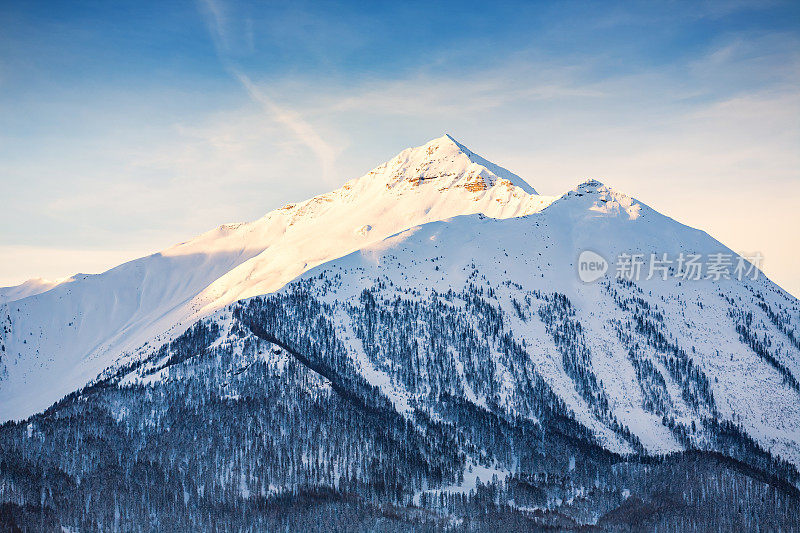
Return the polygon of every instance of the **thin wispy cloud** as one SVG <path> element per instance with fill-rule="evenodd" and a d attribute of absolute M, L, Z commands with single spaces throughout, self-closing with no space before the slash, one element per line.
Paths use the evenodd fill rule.
<path fill-rule="evenodd" d="M 337 151 L 322 138 L 313 127 L 298 114 L 288 109 L 278 105 L 262 90 L 251 81 L 249 77 L 234 69 L 233 73 L 252 99 L 259 104 L 279 122 L 283 125 L 308 147 L 317 157 L 321 165 L 322 177 L 326 182 L 331 180 L 337 153 Z"/>
<path fill-rule="evenodd" d="M 220 58 L 225 58 L 229 50 L 228 33 L 226 26 L 226 17 L 223 8 L 223 4 L 215 0 L 198 0 L 198 7 L 205 20 L 208 31 L 216 49 L 217 53 Z"/>
<path fill-rule="evenodd" d="M 279 104 L 262 88 L 258 86 L 237 66 L 230 56 L 230 45 L 231 41 L 227 27 L 228 22 L 224 5 L 217 0 L 200 0 L 201 11 L 204 15 L 209 32 L 215 46 L 218 57 L 226 71 L 241 84 L 250 98 L 256 103 L 277 122 L 282 125 L 301 142 L 318 158 L 323 180 L 327 183 L 331 183 L 337 152 L 333 146 L 324 140 L 311 123 L 304 119 L 299 113 Z M 252 19 L 245 19 L 243 36 L 250 51 L 254 50 L 254 32 Z"/>

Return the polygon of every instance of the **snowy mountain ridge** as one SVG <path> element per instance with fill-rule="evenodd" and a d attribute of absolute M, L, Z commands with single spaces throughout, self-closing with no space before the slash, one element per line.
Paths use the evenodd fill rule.
<path fill-rule="evenodd" d="M 514 175 L 479 158 L 447 135 L 418 148 L 404 150 L 395 158 L 333 192 L 281 208 L 252 223 L 223 226 L 154 256 L 123 265 L 99 276 L 83 277 L 44 293 L 6 304 L 9 310 L 18 305 L 17 318 L 44 305 L 50 311 L 38 314 L 49 323 L 7 321 L 11 324 L 3 338 L 5 354 L 20 350 L 10 366 L 6 357 L 1 395 L 7 416 L 25 416 L 59 398 L 33 386 L 37 382 L 64 395 L 84 385 L 107 368 L 119 368 L 151 352 L 203 317 L 231 313 L 227 306 L 236 301 L 273 292 L 305 272 L 336 269 L 358 257 L 361 264 L 341 275 L 343 288 L 357 280 L 379 279 L 414 290 L 445 292 L 466 290 L 470 282 L 462 278 L 468 264 L 496 291 L 519 284 L 499 311 L 508 313 L 509 303 L 553 291 L 568 298 L 575 310 L 592 309 L 582 323 L 584 348 L 592 352 L 598 381 L 605 384 L 596 399 L 575 385 L 542 325 L 530 332 L 525 342 L 540 345 L 534 360 L 551 351 L 549 358 L 536 361 L 548 369 L 546 380 L 574 412 L 577 420 L 594 431 L 609 449 L 626 454 L 635 448 L 608 428 L 615 425 L 633 428 L 634 445 L 656 454 L 685 448 L 662 423 L 666 412 L 647 412 L 636 374 L 621 378 L 620 370 L 633 363 L 617 326 L 629 320 L 629 310 L 606 303 L 624 289 L 602 279 L 599 285 L 584 285 L 576 278 L 574 262 L 582 249 L 601 250 L 608 259 L 630 250 L 645 254 L 727 250 L 704 233 L 687 228 L 595 180 L 587 180 L 557 199 L 528 194 L 532 189 Z M 752 435 L 796 464 L 800 463 L 798 394 L 773 370 L 768 396 L 739 396 L 727 389 L 724 398 L 732 418 L 749 409 Z M 730 305 L 719 305 L 717 293 L 736 294 L 742 286 L 735 283 L 724 289 L 704 281 L 693 285 L 653 285 L 663 302 L 648 302 L 664 316 L 671 312 L 685 317 L 688 309 L 671 310 L 668 291 L 691 292 L 703 307 L 702 320 L 707 331 L 726 321 Z M 721 415 L 701 405 L 699 410 L 685 406 L 679 379 L 671 385 L 662 366 L 658 379 L 677 419 L 699 428 L 704 417 Z M 800 353 L 777 334 L 776 345 L 785 347 L 782 365 L 792 377 L 800 373 Z M 669 339 L 684 337 L 696 353 L 701 341 L 662 320 Z M 424 260 L 445 265 L 445 273 L 435 279 L 416 272 Z M 354 300 L 370 286 L 365 281 L 346 295 L 344 301 Z M 611 415 L 594 413 L 593 401 L 610 404 Z M 109 292 L 114 302 L 98 305 L 94 292 Z M 381 362 L 353 355 L 374 373 Z M 44 349 L 61 352 L 61 358 L 51 357 L 41 364 Z M 399 251 L 417 250 L 393 266 Z M 531 323 L 524 319 L 512 329 L 526 332 Z M 57 318 L 67 323 L 67 329 L 50 327 Z M 784 294 L 780 309 L 792 305 L 791 297 Z M 750 298 L 766 289 L 747 287 Z M 397 385 L 390 385 L 387 395 L 397 397 Z M 360 272 L 367 268 L 377 269 L 370 278 Z M 468 213 L 479 213 L 491 219 L 476 219 Z M 710 309 L 720 314 L 709 324 Z M 657 354 L 650 354 L 654 368 L 658 368 Z M 509 376 L 508 369 L 497 367 L 498 374 Z M 785 430 L 763 427 L 769 421 Z M 107 334 L 109 324 L 120 329 Z M 720 346 L 718 331 L 712 346 Z M 693 357 L 715 358 L 703 352 Z M 742 343 L 730 341 L 737 350 Z M 485 279 L 491 270 L 496 278 Z"/>
<path fill-rule="evenodd" d="M 338 190 L 272 211 L 257 221 L 222 226 L 156 254 L 123 264 L 100 275 L 84 277 L 54 286 L 31 297 L 8 302 L 0 310 L 5 319 L 0 366 L 0 420 L 24 418 L 88 382 L 121 355 L 147 343 L 162 342 L 181 332 L 197 319 L 236 300 L 273 291 L 310 268 L 414 226 L 472 212 L 499 218 L 527 215 L 548 206 L 555 198 L 536 195 L 521 178 L 473 154 L 447 135 L 418 147 L 409 149 L 360 178 L 348 182 Z M 22 289 L 10 288 L 3 293 L 18 294 Z"/>
<path fill-rule="evenodd" d="M 235 529 L 254 522 L 282 530 L 264 509 L 312 515 L 329 500 L 337 517 L 355 505 L 379 522 L 346 528 L 372 530 L 385 519 L 384 504 L 409 523 L 484 524 L 475 530 L 496 529 L 495 518 L 504 517 L 507 530 L 598 528 L 617 531 L 639 521 L 664 531 L 796 528 L 800 474 L 800 302 L 762 275 L 714 275 L 710 264 L 696 277 L 687 276 L 682 257 L 743 259 L 704 232 L 686 226 L 597 181 L 589 179 L 559 197 L 541 197 L 518 177 L 487 162 L 447 136 L 407 151 L 337 190 L 272 212 L 255 222 L 222 226 L 185 243 L 95 276 L 81 276 L 26 298 L 21 287 L 0 306 L 0 413 L 3 419 L 27 419 L 0 427 L 0 449 L 8 450 L 0 474 L 0 497 L 18 503 L 47 502 L 62 523 L 92 529 L 125 516 L 130 524 L 151 516 L 162 528 L 185 528 L 213 518 Z M 577 272 L 584 251 L 608 263 L 608 271 L 586 283 Z M 620 276 L 620 260 L 659 257 L 660 270 Z M 105 484 L 124 486 L 108 496 Z M 77 460 L 72 450 L 77 441 L 83 453 Z"/>
<path fill-rule="evenodd" d="M 63 283 L 66 283 L 82 276 L 82 274 L 78 274 L 64 278 L 53 280 L 41 278 L 33 278 L 28 280 L 17 286 L 0 287 L 0 304 L 14 301 L 45 292 Z"/>
<path fill-rule="evenodd" d="M 800 391 L 793 377 L 800 373 L 800 348 L 773 317 L 780 312 L 798 317 L 797 301 L 762 277 L 752 282 L 725 279 L 692 281 L 650 279 L 629 283 L 608 276 L 596 284 L 581 284 L 574 271 L 579 250 L 591 248 L 610 258 L 630 250 L 676 255 L 684 251 L 732 253 L 706 234 L 683 226 L 624 195 L 590 179 L 535 215 L 501 220 L 468 215 L 407 230 L 384 241 L 312 269 L 297 282 L 319 286 L 320 300 L 336 309 L 356 305 L 365 291 L 373 291 L 385 301 L 410 295 L 417 303 L 438 294 L 461 293 L 483 285 L 495 296 L 491 299 L 510 330 L 524 339 L 532 373 L 541 374 L 582 425 L 590 428 L 607 449 L 627 454 L 641 447 L 648 453 L 664 453 L 704 445 L 709 437 L 703 431 L 710 420 L 729 420 L 741 425 L 758 443 L 796 465 L 800 464 Z M 407 362 L 398 360 L 383 369 L 383 358 L 368 359 L 357 341 L 351 346 L 353 357 L 370 371 L 368 380 L 404 405 L 416 395 L 424 398 L 430 391 L 403 391 L 396 366 Z M 520 380 L 496 352 L 490 359 L 508 391 L 496 397 L 477 399 L 479 405 L 494 404 L 515 415 L 524 412 Z M 774 358 L 751 348 L 737 329 L 741 309 L 757 309 L 753 322 L 774 353 Z M 553 294 L 568 300 L 569 316 L 562 324 L 549 324 L 542 314 Z M 463 393 L 476 400 L 474 390 L 491 390 L 495 384 L 472 383 L 463 375 Z M 479 365 L 466 354 L 453 352 L 453 368 Z M 573 346 L 560 346 L 566 332 L 576 325 L 581 333 Z M 589 361 L 566 363 L 564 359 L 585 349 Z M 632 439 L 621 437 L 613 428 L 617 425 L 630 429 Z M 338 320 L 343 338 L 353 338 L 344 319 Z M 579 383 L 588 374 L 599 386 Z M 608 413 L 598 411 L 601 404 L 608 404 Z"/>
<path fill-rule="evenodd" d="M 509 330 L 522 335 L 531 366 L 527 372 L 541 376 L 582 425 L 589 428 L 603 446 L 618 453 L 644 452 L 662 454 L 708 444 L 712 436 L 705 433 L 709 420 L 735 422 L 765 448 L 795 464 L 800 464 L 800 389 L 790 381 L 800 372 L 800 349 L 774 315 L 797 316 L 797 301 L 762 277 L 754 281 L 725 280 L 688 282 L 655 279 L 626 283 L 609 275 L 596 284 L 582 284 L 574 271 L 579 251 L 593 248 L 609 258 L 628 252 L 678 255 L 684 252 L 733 253 L 703 232 L 688 228 L 595 180 L 588 180 L 533 215 L 504 219 L 464 216 L 414 227 L 312 269 L 280 292 L 292 292 L 304 284 L 315 286 L 323 303 L 330 306 L 339 335 L 351 342 L 350 355 L 369 383 L 377 387 L 405 414 L 421 407 L 431 390 L 409 390 L 400 383 L 396 367 L 408 362 L 394 361 L 385 368 L 385 357 L 370 358 L 348 324 L 348 306 L 356 306 L 365 291 L 376 291 L 386 301 L 411 294 L 414 302 L 425 302 L 428 297 L 474 290 L 479 274 Z M 501 376 L 504 392 L 493 398 L 475 392 L 491 390 L 497 384 L 473 383 L 459 370 L 461 392 L 478 406 L 493 405 L 517 417 L 524 412 L 524 386 L 498 353 L 492 354 L 492 375 Z M 776 354 L 766 356 L 744 343 L 736 316 L 754 307 L 759 328 Z M 569 303 L 557 310 L 569 316 L 563 324 L 552 325 L 541 314 L 554 294 Z M 152 361 L 121 378 L 127 384 L 161 379 Z M 229 329 L 234 326 L 228 319 L 240 304 L 234 304 L 208 316 Z M 480 365 L 454 350 L 449 366 L 462 369 Z M 576 326 L 581 333 L 573 346 L 561 346 L 565 333 Z M 565 358 L 577 352 L 589 354 L 588 360 L 567 363 Z M 132 362 L 126 358 L 103 375 L 110 376 Z M 143 351 L 138 360 L 148 361 L 150 350 Z M 729 359 L 719 352 L 721 347 L 730 351 Z"/>

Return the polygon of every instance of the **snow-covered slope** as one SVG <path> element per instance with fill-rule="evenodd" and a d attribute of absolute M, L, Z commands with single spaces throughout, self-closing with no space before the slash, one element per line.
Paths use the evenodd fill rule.
<path fill-rule="evenodd" d="M 117 523 L 150 523 L 169 530 L 189 529 L 214 517 L 226 529 L 298 527 L 292 513 L 324 501 L 336 516 L 361 499 L 381 507 L 378 523 L 387 524 L 386 509 L 474 530 L 583 529 L 619 530 L 634 522 L 649 530 L 795 530 L 800 474 L 800 302 L 763 276 L 737 276 L 738 256 L 704 232 L 689 228 L 592 179 L 557 198 L 538 196 L 530 186 L 446 136 L 402 154 L 336 191 L 279 209 L 252 223 L 222 226 L 195 239 L 97 275 L 78 275 L 53 286 L 40 282 L 0 291 L 0 420 L 22 418 L 42 410 L 67 393 L 75 392 L 45 412 L 0 428 L 5 468 L 0 469 L 0 501 L 13 511 L 74 528 L 118 528 Z M 588 250 L 596 267 L 605 259 L 609 270 L 589 281 L 577 274 Z M 618 276 L 617 263 L 628 254 L 641 259 L 641 275 Z M 691 261 L 699 253 L 702 273 L 681 277 L 680 256 Z M 727 259 L 728 275 L 713 276 L 714 257 Z M 672 261 L 649 273 L 649 257 Z M 266 509 L 281 521 L 252 522 Z M 474 516 L 487 517 L 487 528 L 472 528 Z M 331 524 L 330 516 L 305 523 Z"/>
<path fill-rule="evenodd" d="M 533 188 L 516 175 L 481 158 L 446 135 L 418 148 L 407 149 L 393 159 L 360 178 L 346 183 L 342 188 L 298 204 L 291 204 L 266 216 L 263 222 L 281 227 L 282 239 L 270 242 L 263 252 L 218 280 L 193 301 L 193 307 L 203 314 L 235 300 L 273 291 L 309 268 L 381 240 L 401 230 L 431 221 L 443 220 L 457 215 L 481 213 L 494 218 L 516 217 L 540 211 L 556 198 L 537 195 Z"/>
<path fill-rule="evenodd" d="M 464 395 L 478 405 L 495 405 L 515 415 L 525 414 L 524 385 L 530 374 L 539 374 L 605 447 L 623 453 L 640 447 L 650 453 L 664 453 L 694 446 L 714 448 L 711 424 L 726 421 L 739 426 L 764 449 L 800 466 L 800 389 L 795 378 L 800 374 L 800 310 L 797 300 L 762 276 L 756 279 L 685 280 L 645 276 L 633 282 L 615 280 L 613 259 L 622 253 L 665 254 L 734 254 L 705 233 L 685 226 L 597 182 L 589 180 L 537 214 L 501 221 L 480 216 L 465 216 L 412 229 L 306 273 L 298 283 L 309 282 L 322 301 L 342 310 L 362 305 L 365 289 L 391 315 L 399 298 L 424 304 L 443 300 L 455 310 L 464 309 L 468 298 L 448 295 L 481 294 L 502 316 L 503 327 L 525 346 L 529 368 L 524 372 L 499 351 L 492 355 L 493 374 L 500 384 L 488 384 L 462 373 Z M 405 390 L 398 384 L 404 362 L 387 353 L 366 363 L 358 336 L 351 333 L 345 313 L 342 337 L 354 339 L 350 349 L 375 384 L 402 406 L 428 395 L 422 376 L 416 390 Z M 589 249 L 609 258 L 612 270 L 596 283 L 581 282 L 575 264 L 581 251 Z M 454 350 L 449 356 L 453 369 L 476 368 L 471 354 Z M 615 429 L 617 424 L 631 432 L 631 439 Z M 588 359 L 567 362 L 583 351 Z M 482 396 L 475 390 L 493 391 Z M 597 387 L 585 383 L 596 379 Z"/>
<path fill-rule="evenodd" d="M 157 254 L 133 261 L 98 275 L 80 275 L 65 283 L 28 293 L 25 286 L 3 289 L 0 310 L 3 327 L 0 342 L 0 420 L 23 418 L 50 405 L 54 401 L 86 383 L 123 354 L 146 344 L 155 345 L 182 331 L 195 320 L 237 299 L 273 291 L 312 267 L 364 247 L 412 226 L 464 214 L 479 213 L 498 218 L 514 217 L 538 211 L 554 200 L 537 194 L 522 179 L 472 153 L 447 135 L 419 147 L 405 150 L 390 161 L 333 192 L 278 209 L 253 222 L 223 226 Z"/>
<path fill-rule="evenodd" d="M 71 281 L 76 277 L 80 277 L 80 273 L 75 276 L 58 280 L 50 280 L 42 278 L 32 278 L 17 286 L 0 287 L 0 304 L 14 301 L 45 292 L 60 284 Z"/>
<path fill-rule="evenodd" d="M 477 214 L 417 226 L 312 269 L 278 292 L 278 298 L 318 304 L 344 344 L 353 368 L 390 400 L 399 413 L 412 419 L 419 410 L 437 419 L 437 399 L 443 392 L 513 419 L 520 417 L 536 422 L 542 414 L 537 379 L 562 402 L 567 415 L 589 430 L 599 444 L 613 452 L 660 454 L 692 448 L 729 452 L 732 442 L 741 447 L 750 437 L 764 451 L 800 467 L 800 354 L 798 301 L 761 276 L 756 279 L 680 280 L 671 271 L 665 280 L 658 275 L 629 281 L 616 278 L 614 259 L 623 253 L 676 257 L 680 254 L 733 254 L 706 233 L 689 228 L 598 182 L 589 180 L 533 215 L 497 220 Z M 240 301 L 209 316 L 205 324 L 216 322 L 223 334 L 214 344 L 240 343 L 243 329 L 261 336 L 265 317 L 247 310 L 264 308 L 258 299 Z M 164 376 L 164 354 L 149 350 L 139 355 L 144 364 L 125 374 L 122 383 L 151 382 Z M 575 264 L 583 250 L 592 250 L 611 261 L 611 271 L 594 283 L 581 282 Z M 302 329 L 310 318 L 298 316 L 288 327 Z M 269 329 L 267 339 L 280 339 L 282 333 Z"/>
<path fill-rule="evenodd" d="M 224 226 L 158 254 L 127 263 L 98 276 L 79 276 L 42 293 L 4 303 L 0 371 L 0 419 L 23 418 L 98 377 L 133 367 L 124 383 L 157 378 L 159 348 L 205 316 L 233 339 L 253 325 L 231 319 L 251 297 L 306 291 L 325 305 L 338 338 L 343 339 L 353 366 L 405 416 L 432 409 L 430 401 L 444 390 L 482 408 L 536 421 L 541 414 L 531 397 L 546 389 L 563 403 L 566 414 L 588 429 L 600 445 L 615 452 L 663 453 L 693 447 L 724 449 L 732 433 L 740 444 L 751 437 L 760 448 L 800 466 L 800 310 L 798 301 L 762 276 L 757 279 L 682 280 L 669 273 L 630 281 L 615 279 L 615 260 L 623 253 L 677 257 L 681 254 L 733 254 L 704 232 L 689 228 L 598 182 L 589 180 L 559 198 L 538 196 L 521 178 L 493 165 L 446 136 L 407 151 L 336 191 L 281 208 L 252 223 Z M 593 284 L 580 281 L 575 263 L 584 249 L 600 254 L 610 263 L 610 272 Z M 407 354 L 409 342 L 418 347 L 414 356 Z"/>

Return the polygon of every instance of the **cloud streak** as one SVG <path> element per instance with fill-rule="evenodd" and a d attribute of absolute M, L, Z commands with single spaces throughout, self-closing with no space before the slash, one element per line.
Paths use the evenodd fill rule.
<path fill-rule="evenodd" d="M 314 128 L 298 114 L 286 108 L 277 105 L 266 93 L 253 83 L 249 77 L 237 70 L 232 70 L 233 74 L 245 89 L 252 100 L 259 104 L 265 110 L 273 116 L 276 121 L 283 125 L 317 156 L 321 165 L 324 181 L 330 182 L 337 155 L 337 151 L 320 136 Z"/>
<path fill-rule="evenodd" d="M 325 141 L 315 128 L 296 111 L 280 105 L 272 98 L 235 64 L 230 56 L 231 40 L 227 29 L 228 23 L 223 4 L 217 0 L 201 0 L 201 12 L 204 16 L 209 33 L 214 43 L 217 55 L 226 71 L 244 88 L 251 100 L 255 102 L 277 122 L 286 128 L 318 158 L 322 173 L 322 179 L 330 185 L 338 152 L 332 145 Z M 246 19 L 245 35 L 248 49 L 252 52 L 254 39 L 253 35 L 252 20 Z"/>

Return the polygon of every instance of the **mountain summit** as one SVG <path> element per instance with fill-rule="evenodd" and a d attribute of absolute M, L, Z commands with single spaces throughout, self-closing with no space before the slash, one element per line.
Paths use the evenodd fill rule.
<path fill-rule="evenodd" d="M 479 213 L 494 218 L 518 217 L 539 211 L 556 198 L 537 195 L 520 177 L 478 156 L 446 135 L 415 148 L 409 148 L 360 178 L 350 180 L 337 190 L 279 208 L 252 222 L 225 225 L 153 255 L 129 262 L 96 276 L 75 278 L 28 298 L 20 299 L 0 309 L 9 329 L 2 340 L 7 355 L 0 360 L 0 420 L 22 418 L 46 407 L 64 395 L 87 383 L 107 366 L 145 345 L 168 340 L 198 319 L 237 300 L 275 291 L 310 268 L 367 246 L 418 225 L 462 215 Z M 25 295 L 24 287 L 0 291 L 0 304 L 3 294 Z"/>
<path fill-rule="evenodd" d="M 287 515 L 295 528 L 383 529 L 388 522 L 444 530 L 460 524 L 477 531 L 490 530 L 628 530 L 633 522 L 650 531 L 800 529 L 800 302 L 761 275 L 735 275 L 744 260 L 702 231 L 692 229 L 597 181 L 588 180 L 558 198 L 541 196 L 517 176 L 488 162 L 447 136 L 408 150 L 335 191 L 280 208 L 253 222 L 222 226 L 192 240 L 94 276 L 80 276 L 26 298 L 29 287 L 6 291 L 0 314 L 0 419 L 25 421 L 0 425 L 0 503 L 77 530 L 112 529 L 117 522 L 188 531 L 205 522 L 230 530 L 285 530 Z M 587 250 L 596 273 L 589 282 L 577 274 Z M 687 257 L 704 261 L 696 276 L 689 275 Z"/>
<path fill-rule="evenodd" d="M 387 185 L 391 188 L 401 184 L 419 185 L 426 182 L 431 183 L 441 188 L 462 187 L 474 192 L 485 190 L 496 186 L 515 187 L 531 195 L 537 194 L 534 188 L 517 175 L 493 163 L 474 153 L 447 134 L 418 147 L 406 149 L 391 160 L 373 170 L 370 174 L 385 177 L 388 181 Z"/>

